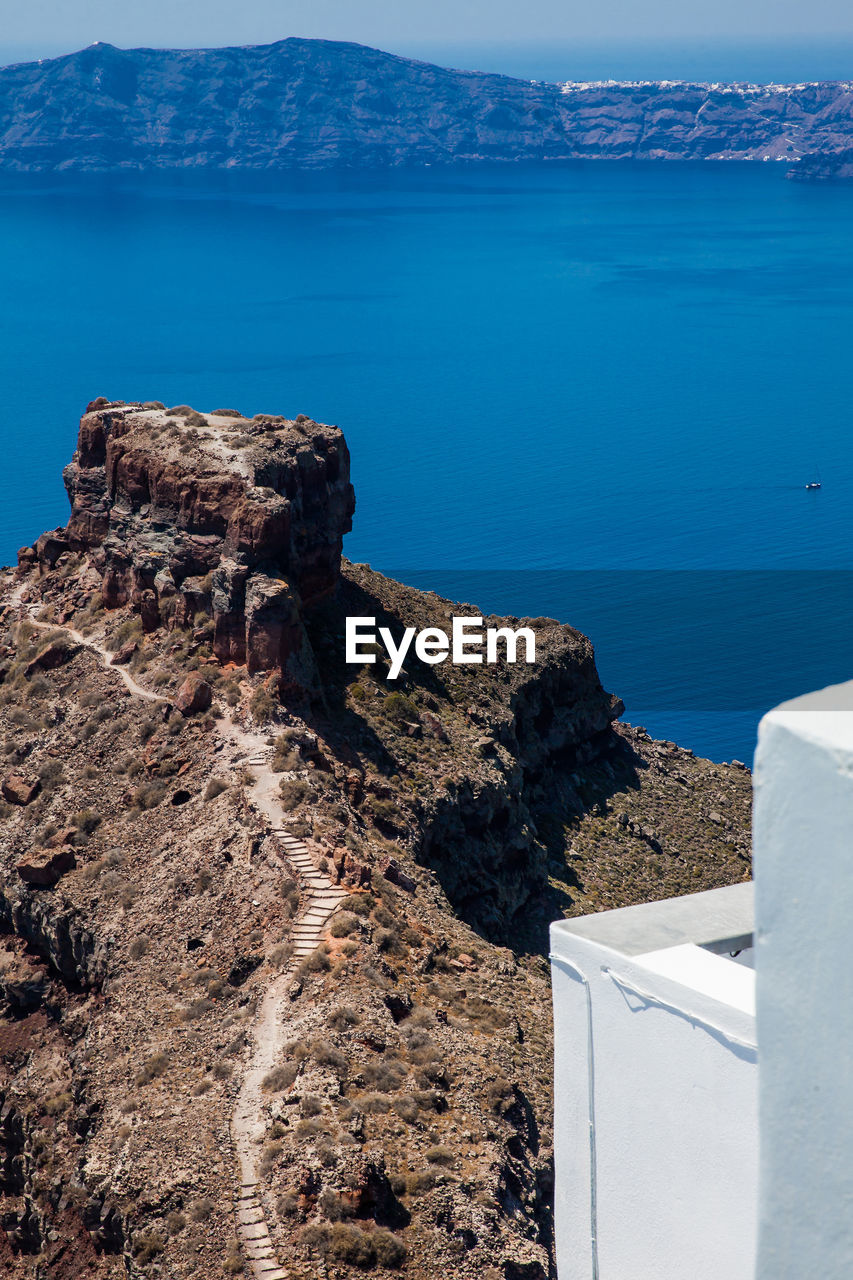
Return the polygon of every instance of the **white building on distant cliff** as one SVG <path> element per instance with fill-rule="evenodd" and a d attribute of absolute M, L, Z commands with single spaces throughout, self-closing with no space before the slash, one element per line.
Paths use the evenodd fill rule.
<path fill-rule="evenodd" d="M 846 1280 L 853 1276 L 853 832 L 853 682 L 785 704 L 762 721 L 755 769 L 755 926 L 751 884 L 557 923 L 551 933 L 556 1045 L 555 1109 L 557 1255 L 559 1280 Z"/>

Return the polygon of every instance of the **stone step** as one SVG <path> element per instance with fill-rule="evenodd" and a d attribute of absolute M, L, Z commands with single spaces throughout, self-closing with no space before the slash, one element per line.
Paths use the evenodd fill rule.
<path fill-rule="evenodd" d="M 260 1222 L 244 1225 L 242 1231 L 243 1238 L 248 1242 L 264 1242 L 269 1241 L 269 1233 L 265 1222 L 261 1216 Z"/>
<path fill-rule="evenodd" d="M 244 1240 L 245 1252 L 252 1258 L 258 1260 L 264 1260 L 272 1256 L 272 1245 L 268 1233 L 266 1233 L 263 1241 Z"/>

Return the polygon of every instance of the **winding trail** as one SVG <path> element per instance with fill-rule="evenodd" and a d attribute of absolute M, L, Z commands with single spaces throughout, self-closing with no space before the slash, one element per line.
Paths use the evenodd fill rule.
<path fill-rule="evenodd" d="M 231 1118 L 231 1132 L 238 1169 L 239 1187 L 235 1203 L 238 1232 L 250 1272 L 256 1280 L 288 1280 L 288 1273 L 277 1261 L 260 1193 L 259 1156 L 267 1128 L 267 1102 L 261 1085 L 266 1075 L 278 1064 L 286 1038 L 290 992 L 298 964 L 321 944 L 330 920 L 347 894 L 316 866 L 309 848 L 284 827 L 284 811 L 279 799 L 279 779 L 271 767 L 272 750 L 264 735 L 244 729 L 232 718 L 216 723 L 222 738 L 235 750 L 231 764 L 245 766 L 252 779 L 247 793 L 251 804 L 265 818 L 303 892 L 303 905 L 288 934 L 294 945 L 292 964 L 271 981 L 264 994 L 252 1029 L 251 1052 Z M 22 602 L 24 584 L 13 592 L 10 601 L 36 627 L 49 632 L 62 631 L 78 645 L 96 652 L 107 669 L 116 673 L 132 695 L 149 702 L 168 703 L 171 699 L 144 689 L 124 666 L 113 666 L 111 653 L 105 645 L 69 626 L 40 622 L 33 615 L 39 604 Z"/>
<path fill-rule="evenodd" d="M 237 1211 L 238 1228 L 251 1271 L 256 1280 L 288 1280 L 276 1258 L 259 1190 L 258 1158 L 267 1127 L 267 1107 L 262 1085 L 265 1076 L 278 1064 L 286 1037 L 290 992 L 298 963 L 321 943 L 330 919 L 347 894 L 316 867 L 309 848 L 283 826 L 284 812 L 279 800 L 279 780 L 270 767 L 271 750 L 262 735 L 246 731 L 231 721 L 222 727 L 223 736 L 245 754 L 243 762 L 253 774 L 250 799 L 269 824 L 303 891 L 303 906 L 289 933 L 294 945 L 293 963 L 270 983 L 263 996 L 254 1025 L 250 1059 L 237 1096 L 231 1126 L 240 1177 Z"/>

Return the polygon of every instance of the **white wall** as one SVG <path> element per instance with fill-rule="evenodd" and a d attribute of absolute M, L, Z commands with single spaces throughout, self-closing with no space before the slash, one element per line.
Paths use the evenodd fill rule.
<path fill-rule="evenodd" d="M 757 1077 L 753 1018 L 747 1007 L 737 1008 L 708 994 L 718 978 L 720 991 L 751 987 L 753 973 L 721 957 L 684 947 L 684 982 L 699 974 L 699 991 L 672 979 L 677 961 L 622 955 L 556 925 L 552 929 L 556 1067 L 555 1109 L 557 1259 L 559 1280 L 752 1280 L 754 1270 L 757 1164 Z"/>
<path fill-rule="evenodd" d="M 768 1280 L 849 1280 L 853 1275 L 853 683 L 788 703 L 772 712 L 762 722 L 756 759 L 754 844 L 756 880 L 757 1021 L 761 1050 L 761 1198 L 758 1279 Z"/>

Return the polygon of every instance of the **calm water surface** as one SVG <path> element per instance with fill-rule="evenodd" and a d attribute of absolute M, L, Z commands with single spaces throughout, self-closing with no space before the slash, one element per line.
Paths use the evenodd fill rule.
<path fill-rule="evenodd" d="M 358 507 L 347 555 L 496 610 L 556 614 L 590 632 L 605 682 L 626 700 L 629 717 L 716 758 L 750 758 L 758 713 L 778 699 L 853 674 L 846 570 L 852 569 L 853 461 L 849 367 L 853 324 L 853 187 L 811 187 L 788 182 L 777 166 L 581 164 L 564 167 L 238 180 L 4 179 L 0 191 L 0 366 L 5 408 L 0 536 L 3 561 L 68 514 L 60 474 L 73 449 L 77 417 L 94 395 L 312 416 L 342 425 L 351 447 Z M 815 475 L 824 483 L 819 494 L 803 490 Z"/>

